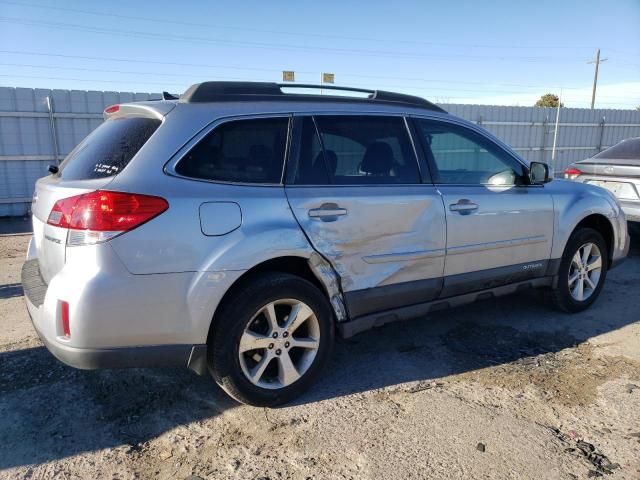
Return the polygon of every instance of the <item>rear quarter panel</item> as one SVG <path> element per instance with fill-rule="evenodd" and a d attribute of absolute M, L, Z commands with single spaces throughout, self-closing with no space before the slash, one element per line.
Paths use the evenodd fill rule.
<path fill-rule="evenodd" d="M 247 270 L 258 263 L 272 258 L 291 255 L 309 258 L 313 251 L 297 224 L 288 205 L 282 187 L 225 185 L 168 177 L 167 186 L 156 185 L 152 192 L 167 199 L 169 203 L 169 209 L 158 217 L 136 229 L 114 239 L 111 243 L 129 271 L 135 274 L 169 273 L 188 271 L 210 271 Z M 241 226 L 225 235 L 210 236 L 203 233 L 199 214 L 201 205 L 212 201 L 234 203 L 239 206 L 241 213 Z"/>
<path fill-rule="evenodd" d="M 197 271 L 245 270 L 270 258 L 287 255 L 310 257 L 312 250 L 290 211 L 282 186 L 244 185 L 191 180 L 170 175 L 163 170 L 166 164 L 186 151 L 192 139 L 213 122 L 224 115 L 224 106 L 220 106 L 221 112 L 213 105 L 188 105 L 178 104 L 166 117 L 162 125 L 139 153 L 135 160 L 115 178 L 109 189 L 161 196 L 169 202 L 169 209 L 158 217 L 134 230 L 110 242 L 130 272 L 137 274 L 146 274 Z M 201 206 L 209 202 L 223 202 L 237 204 L 240 210 L 241 225 L 225 235 L 204 235 L 199 213 Z M 209 216 L 206 228 L 212 228 L 212 220 Z"/>

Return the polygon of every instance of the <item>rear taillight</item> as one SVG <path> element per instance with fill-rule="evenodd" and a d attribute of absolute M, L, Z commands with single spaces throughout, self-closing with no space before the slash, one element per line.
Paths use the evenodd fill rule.
<path fill-rule="evenodd" d="M 60 200 L 52 208 L 47 223 L 51 225 L 69 229 L 67 245 L 79 245 L 97 243 L 109 240 L 117 235 L 135 228 L 155 217 L 168 209 L 168 203 L 165 199 L 153 196 L 121 192 L 99 191 L 84 194 Z"/>
<path fill-rule="evenodd" d="M 572 180 L 576 178 L 582 174 L 582 173 L 583 172 L 576 168 L 572 167 L 568 167 L 564 172 L 564 178 Z"/>

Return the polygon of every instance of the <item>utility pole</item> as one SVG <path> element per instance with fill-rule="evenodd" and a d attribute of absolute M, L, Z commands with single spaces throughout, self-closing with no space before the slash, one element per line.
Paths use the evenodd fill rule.
<path fill-rule="evenodd" d="M 592 111 L 594 108 L 596 92 L 597 82 L 598 76 L 599 64 L 606 61 L 608 59 L 600 59 L 600 49 L 598 48 L 596 56 L 596 59 L 586 63 L 591 64 L 595 64 L 595 69 L 593 87 L 592 94 L 591 107 Z"/>
<path fill-rule="evenodd" d="M 561 104 L 562 96 L 562 88 L 560 91 L 560 95 L 558 100 L 556 116 L 554 132 L 553 140 L 552 153 L 551 160 L 552 158 L 552 166 L 555 168 L 556 149 L 557 145 L 557 141 L 559 128 L 560 110 L 562 103 Z"/>

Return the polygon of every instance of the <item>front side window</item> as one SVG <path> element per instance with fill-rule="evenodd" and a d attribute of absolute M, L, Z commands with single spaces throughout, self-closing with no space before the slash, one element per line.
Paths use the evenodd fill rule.
<path fill-rule="evenodd" d="M 436 167 L 435 182 L 442 184 L 475 184 L 498 185 L 514 185 L 522 183 L 525 174 L 523 166 L 504 151 L 477 133 L 463 127 L 434 121 L 422 120 L 416 120 L 418 134 L 423 142 L 426 155 Z"/>
<path fill-rule="evenodd" d="M 208 134 L 189 151 L 175 167 L 176 173 L 189 177 L 215 181 L 249 183 L 280 184 L 285 154 L 289 118 L 281 117 L 279 118 L 255 119 L 231 121 L 221 124 Z"/>
<path fill-rule="evenodd" d="M 294 182 L 298 184 L 316 185 L 331 184 L 345 185 L 362 184 L 416 184 L 421 182 L 417 162 L 403 118 L 399 117 L 353 116 L 318 116 L 314 118 L 308 117 L 303 120 L 297 169 Z"/>

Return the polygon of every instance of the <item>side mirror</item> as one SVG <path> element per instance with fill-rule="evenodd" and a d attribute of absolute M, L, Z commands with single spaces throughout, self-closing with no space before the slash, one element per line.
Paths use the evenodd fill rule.
<path fill-rule="evenodd" d="M 541 185 L 549 182 L 552 180 L 551 171 L 549 165 L 545 163 L 541 162 L 531 162 L 529 168 L 529 183 L 532 185 Z"/>

